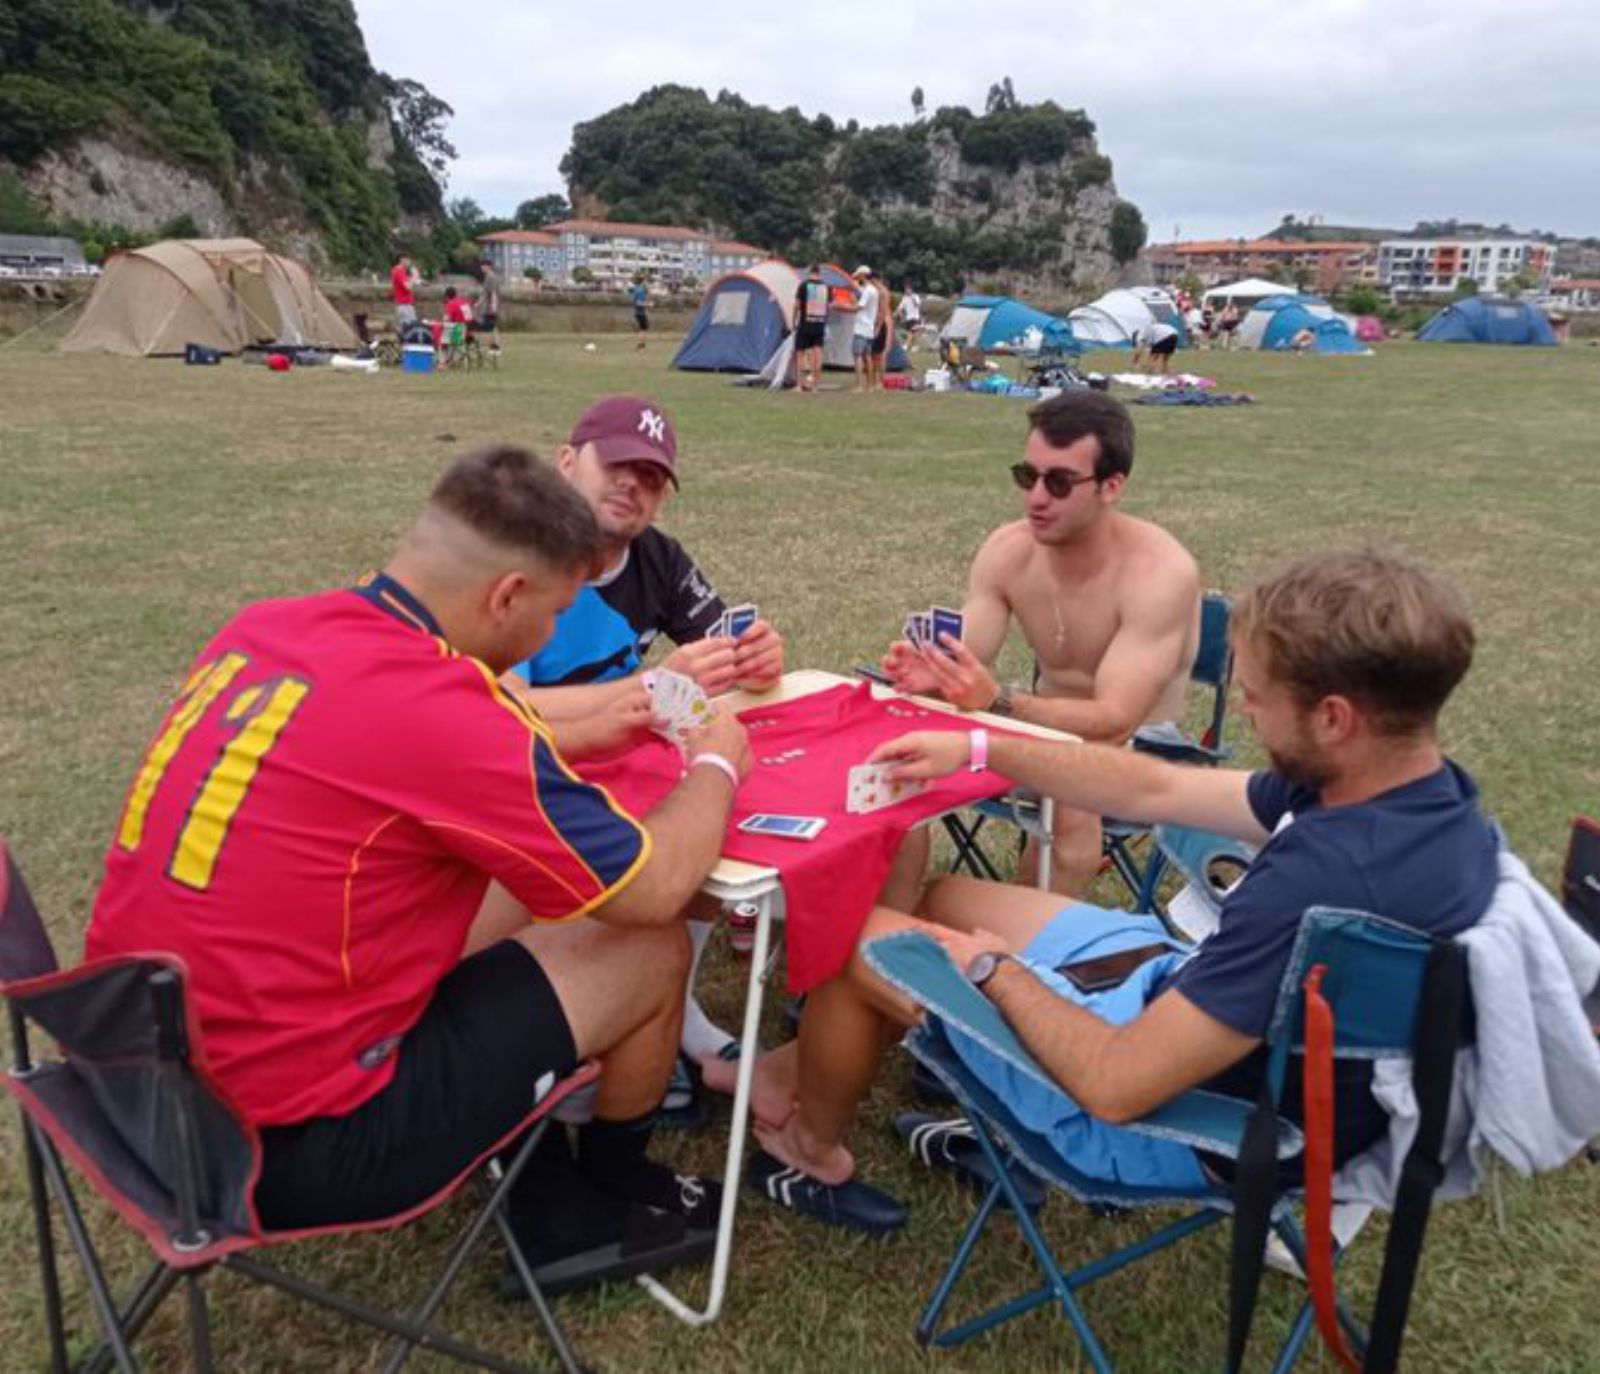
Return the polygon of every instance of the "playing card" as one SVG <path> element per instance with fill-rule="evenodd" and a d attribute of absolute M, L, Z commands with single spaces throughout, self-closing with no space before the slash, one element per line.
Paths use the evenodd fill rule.
<path fill-rule="evenodd" d="M 724 627 L 723 634 L 736 639 L 743 635 L 758 619 L 759 612 L 754 604 L 747 603 L 728 609 L 723 616 Z"/>
<path fill-rule="evenodd" d="M 724 611 L 711 626 L 707 629 L 705 637 L 710 638 L 726 637 L 728 633 L 728 612 Z"/>
<path fill-rule="evenodd" d="M 935 606 L 930 612 L 932 633 L 931 641 L 934 645 L 944 649 L 939 636 L 947 634 L 958 641 L 963 637 L 964 617 L 960 612 L 947 608 Z"/>
<path fill-rule="evenodd" d="M 926 648 L 933 646 L 932 631 L 932 616 L 930 611 L 918 612 L 915 618 L 917 626 L 917 643 L 919 647 Z"/>
<path fill-rule="evenodd" d="M 704 692 L 692 678 L 667 670 L 659 670 L 653 674 L 653 685 L 647 683 L 652 698 L 652 729 L 681 747 L 688 732 L 704 723 L 711 713 L 711 706 Z"/>
<path fill-rule="evenodd" d="M 885 764 L 864 764 L 850 768 L 847 781 L 847 811 L 853 814 L 870 813 L 909 799 L 927 790 L 928 782 L 919 780 L 891 779 L 889 775 L 893 765 Z"/>
<path fill-rule="evenodd" d="M 903 627 L 903 637 L 914 647 L 920 647 L 920 642 L 918 638 L 917 614 L 913 613 L 906 616 Z"/>

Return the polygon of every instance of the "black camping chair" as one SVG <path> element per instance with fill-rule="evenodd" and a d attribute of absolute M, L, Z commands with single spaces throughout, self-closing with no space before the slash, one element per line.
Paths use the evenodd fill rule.
<path fill-rule="evenodd" d="M 500 1149 L 521 1135 L 483 1204 L 452 1248 L 437 1281 L 409 1315 L 388 1312 L 276 1268 L 250 1252 L 310 1235 L 395 1228 L 435 1208 L 477 1171 L 470 1167 L 432 1198 L 403 1214 L 369 1223 L 294 1232 L 264 1232 L 255 1213 L 251 1192 L 261 1164 L 259 1137 L 211 1082 L 179 959 L 159 954 L 105 958 L 62 972 L 30 894 L 4 843 L 0 841 L 0 989 L 7 1001 L 14 1053 L 5 1085 L 21 1106 L 25 1161 L 37 1234 L 42 1289 L 53 1374 L 116 1368 L 127 1374 L 140 1368 L 132 1346 L 161 1303 L 181 1283 L 186 1293 L 194 1368 L 204 1374 L 214 1369 L 204 1276 L 217 1265 L 393 1335 L 384 1374 L 399 1370 L 419 1345 L 473 1367 L 518 1374 L 527 1368 L 453 1338 L 431 1324 L 468 1258 L 492 1224 L 498 1229 L 563 1371 L 574 1374 L 579 1367 L 511 1231 L 502 1206 L 562 1098 L 599 1077 L 598 1065 L 585 1065 L 550 1090 Z M 142 1280 L 119 1303 L 94 1248 L 64 1160 L 148 1243 L 156 1258 Z M 74 1367 L 69 1359 L 51 1218 L 51 1200 L 59 1207 L 105 1338 L 86 1360 Z M 58 1046 L 59 1058 L 36 1058 L 30 1044 L 30 1023 Z"/>

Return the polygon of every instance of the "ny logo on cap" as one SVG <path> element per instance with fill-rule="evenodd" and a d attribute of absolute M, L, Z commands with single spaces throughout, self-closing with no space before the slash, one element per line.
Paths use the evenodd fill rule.
<path fill-rule="evenodd" d="M 654 443 L 662 445 L 665 441 L 665 417 L 661 415 L 652 409 L 644 409 L 640 414 L 637 428 L 638 432 L 646 432 Z"/>

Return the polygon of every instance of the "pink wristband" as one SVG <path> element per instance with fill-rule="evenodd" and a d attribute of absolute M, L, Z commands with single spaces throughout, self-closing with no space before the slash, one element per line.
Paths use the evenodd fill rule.
<path fill-rule="evenodd" d="M 989 734 L 987 729 L 979 728 L 971 731 L 969 735 L 969 770 L 975 772 L 981 772 L 987 767 L 988 759 Z"/>
<path fill-rule="evenodd" d="M 702 765 L 714 767 L 725 775 L 733 789 L 737 791 L 740 785 L 740 779 L 737 770 L 730 760 L 719 754 L 712 752 L 703 752 L 694 756 L 689 763 L 690 768 Z"/>

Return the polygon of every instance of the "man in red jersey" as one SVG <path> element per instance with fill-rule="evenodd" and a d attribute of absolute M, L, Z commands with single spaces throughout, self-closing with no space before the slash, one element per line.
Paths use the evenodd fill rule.
<path fill-rule="evenodd" d="M 750 766 L 743 727 L 719 715 L 691 743 L 685 780 L 641 824 L 568 770 L 550 727 L 498 685 L 499 675 L 537 650 L 598 563 L 601 536 L 585 501 L 555 470 L 524 450 L 497 447 L 462 457 L 446 473 L 383 572 L 354 589 L 246 607 L 204 649 L 138 773 L 121 817 L 87 938 L 88 956 L 167 950 L 186 961 L 213 1078 L 263 1136 L 264 1169 L 254 1198 L 264 1226 L 281 1229 L 383 1218 L 421 1203 L 518 1132 L 551 1085 L 586 1057 L 604 1064 L 593 1120 L 579 1131 L 577 1159 L 555 1129 L 512 1196 L 511 1213 L 541 1279 L 554 1290 L 707 1253 L 721 1190 L 715 1181 L 680 1177 L 645 1156 L 678 1041 L 690 947 L 679 914 L 718 857 L 733 793 Z M 517 899 L 479 914 L 492 880 Z"/>
<path fill-rule="evenodd" d="M 415 295 L 415 271 L 409 254 L 401 252 L 390 272 L 391 291 L 397 330 L 403 333 L 406 327 L 416 322 Z"/>

